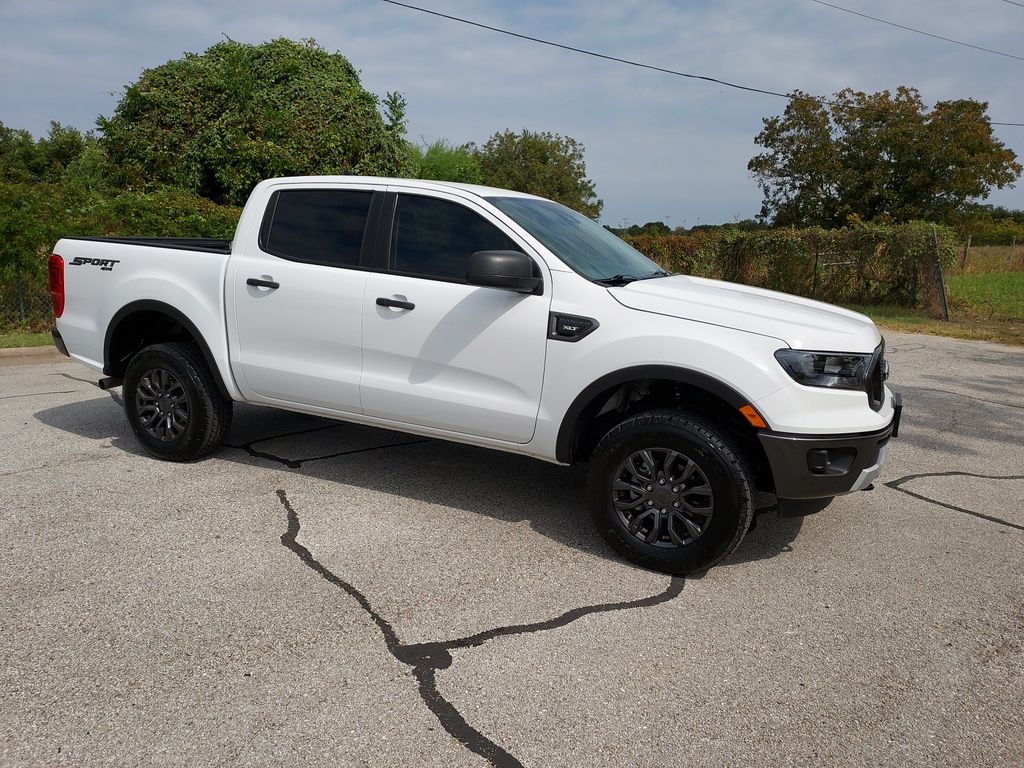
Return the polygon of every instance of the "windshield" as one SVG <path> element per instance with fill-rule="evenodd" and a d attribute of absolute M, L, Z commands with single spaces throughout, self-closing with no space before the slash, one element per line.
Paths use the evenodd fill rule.
<path fill-rule="evenodd" d="M 639 279 L 668 275 L 656 264 L 600 225 L 579 213 L 552 201 L 540 199 L 512 197 L 487 197 L 488 201 L 520 225 L 572 269 L 589 280 L 620 285 Z"/>

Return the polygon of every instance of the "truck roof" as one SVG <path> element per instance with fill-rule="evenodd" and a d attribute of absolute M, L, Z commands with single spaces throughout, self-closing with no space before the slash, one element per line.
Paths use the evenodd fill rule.
<path fill-rule="evenodd" d="M 398 184 L 407 187 L 429 190 L 442 190 L 446 188 L 455 188 L 482 197 L 515 197 L 545 199 L 537 196 L 516 191 L 488 186 L 445 181 L 413 179 L 407 178 L 346 175 L 320 175 L 312 176 L 277 177 L 265 180 L 263 184 L 279 182 L 286 182 L 299 184 L 336 183 Z"/>

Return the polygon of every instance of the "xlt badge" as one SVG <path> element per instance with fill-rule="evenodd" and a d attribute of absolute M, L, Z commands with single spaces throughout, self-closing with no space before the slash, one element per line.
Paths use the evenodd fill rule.
<path fill-rule="evenodd" d="M 592 318 L 552 313 L 549 318 L 549 338 L 562 341 L 575 342 L 580 340 L 596 329 L 599 325 L 598 321 Z"/>

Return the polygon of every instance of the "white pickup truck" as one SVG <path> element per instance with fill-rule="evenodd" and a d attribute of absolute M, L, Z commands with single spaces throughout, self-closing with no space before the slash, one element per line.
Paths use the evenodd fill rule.
<path fill-rule="evenodd" d="M 900 400 L 887 389 L 883 339 L 870 318 L 800 297 L 666 272 L 590 219 L 549 200 L 505 190 L 449 183 L 364 177 L 308 177 L 265 180 L 252 191 L 233 240 L 130 238 L 66 238 L 58 242 L 49 263 L 57 348 L 104 375 L 100 387 L 122 386 L 126 420 L 145 449 L 160 459 L 189 462 L 215 450 L 230 427 L 233 401 L 260 404 L 503 450 L 558 463 L 589 462 L 585 499 L 599 531 L 619 553 L 644 566 L 675 573 L 706 569 L 733 551 L 752 523 L 754 488 L 776 493 L 781 509 L 822 508 L 833 496 L 868 488 L 884 464 L 887 441 L 899 430 Z"/>

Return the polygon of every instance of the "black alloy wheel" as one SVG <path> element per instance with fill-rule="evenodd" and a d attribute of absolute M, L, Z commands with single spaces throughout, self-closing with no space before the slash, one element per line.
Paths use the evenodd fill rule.
<path fill-rule="evenodd" d="M 137 353 L 128 364 L 123 383 L 124 406 L 128 423 L 139 442 L 149 453 L 161 459 L 172 461 L 192 461 L 208 454 L 217 448 L 230 427 L 233 403 L 220 392 L 215 378 L 196 344 L 184 342 L 167 342 L 146 347 Z"/>
<path fill-rule="evenodd" d="M 675 574 L 703 571 L 725 558 L 737 547 L 753 521 L 753 476 L 731 435 L 721 425 L 702 416 L 682 410 L 660 410 L 637 414 L 616 425 L 600 440 L 591 457 L 585 492 L 590 513 L 603 538 L 624 557 L 644 567 Z"/>
<path fill-rule="evenodd" d="M 185 388 L 171 372 L 164 368 L 152 368 L 141 375 L 135 393 L 136 414 L 142 428 L 155 438 L 163 442 L 169 442 L 181 437 L 189 423 L 189 405 Z"/>
<path fill-rule="evenodd" d="M 631 454 L 618 468 L 611 492 L 612 502 L 620 520 L 633 536 L 651 545 L 665 548 L 684 547 L 693 543 L 706 531 L 714 513 L 714 492 L 706 476 L 694 461 L 670 448 L 645 448 Z"/>

